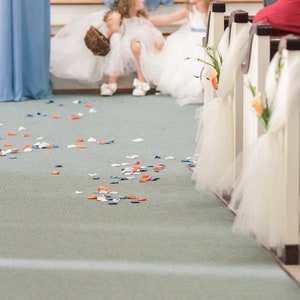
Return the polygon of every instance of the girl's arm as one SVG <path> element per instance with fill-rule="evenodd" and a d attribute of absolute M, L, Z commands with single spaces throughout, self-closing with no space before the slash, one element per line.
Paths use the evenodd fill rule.
<path fill-rule="evenodd" d="M 188 8 L 183 8 L 171 14 L 164 15 L 158 16 L 150 16 L 149 19 L 153 24 L 157 26 L 161 26 L 168 25 L 177 21 L 179 21 L 183 19 L 188 18 L 189 14 L 189 12 Z"/>

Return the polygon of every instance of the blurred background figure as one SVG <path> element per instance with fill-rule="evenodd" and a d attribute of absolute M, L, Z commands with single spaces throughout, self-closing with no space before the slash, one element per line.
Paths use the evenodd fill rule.
<path fill-rule="evenodd" d="M 258 11 L 253 20 L 253 22 L 266 22 L 271 24 L 272 28 L 278 31 L 282 31 L 285 33 L 289 33 L 300 34 L 300 0 L 278 0 L 273 3 L 265 7 Z"/>

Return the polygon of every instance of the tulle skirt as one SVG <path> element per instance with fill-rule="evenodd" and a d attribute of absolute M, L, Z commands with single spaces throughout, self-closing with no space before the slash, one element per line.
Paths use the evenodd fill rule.
<path fill-rule="evenodd" d="M 197 190 L 206 190 L 216 193 L 218 186 L 218 182 L 223 175 L 233 163 L 233 127 L 231 106 L 229 102 L 220 98 L 214 98 L 209 103 L 204 106 L 199 127 L 200 136 L 196 148 L 196 165 L 194 169 L 192 177 L 195 181 Z"/>
<path fill-rule="evenodd" d="M 91 25 L 97 24 L 101 24 L 105 13 L 108 9 L 104 9 L 100 11 L 89 15 L 81 19 L 77 19 L 72 21 L 61 29 L 51 40 L 50 71 L 52 75 L 61 78 L 78 80 L 87 83 L 91 83 L 100 82 L 103 76 L 104 68 L 104 57 L 100 56 L 95 56 L 86 46 L 84 42 L 84 36 Z"/>
<path fill-rule="evenodd" d="M 159 30 L 148 20 L 144 18 L 138 17 L 132 17 L 134 18 L 124 19 L 124 39 L 128 41 L 128 45 L 131 45 L 132 42 L 139 41 L 142 47 L 140 57 L 141 67 L 143 74 L 147 81 L 156 85 L 157 85 L 159 75 L 161 71 L 161 51 L 157 50 L 155 46 L 155 41 L 159 39 L 164 41 L 164 38 L 160 30 Z M 134 61 L 134 68 L 133 72 L 136 70 L 136 66 Z"/>
<path fill-rule="evenodd" d="M 187 25 L 183 25 L 180 29 L 169 36 L 166 40 L 161 59 L 162 68 L 159 81 L 157 87 L 158 90 L 164 94 L 169 94 L 177 99 L 177 103 L 180 105 L 184 105 L 192 103 L 203 103 L 203 80 L 202 76 L 203 64 L 196 60 L 199 58 L 204 58 L 204 50 L 202 46 L 202 39 L 206 34 L 203 32 L 197 32 L 191 31 L 191 28 Z"/>

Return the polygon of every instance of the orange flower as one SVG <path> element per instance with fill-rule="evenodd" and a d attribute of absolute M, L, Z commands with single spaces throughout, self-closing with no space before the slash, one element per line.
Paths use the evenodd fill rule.
<path fill-rule="evenodd" d="M 255 96 L 252 100 L 252 106 L 259 117 L 262 116 L 263 110 L 263 108 L 261 99 L 260 95 Z"/>
<path fill-rule="evenodd" d="M 218 78 L 215 77 L 211 78 L 211 82 L 214 89 L 217 89 L 218 87 L 217 79 Z"/>
<path fill-rule="evenodd" d="M 211 81 L 213 88 L 216 89 L 218 88 L 217 75 L 218 75 L 217 71 L 213 68 L 208 68 L 205 74 L 206 78 Z"/>

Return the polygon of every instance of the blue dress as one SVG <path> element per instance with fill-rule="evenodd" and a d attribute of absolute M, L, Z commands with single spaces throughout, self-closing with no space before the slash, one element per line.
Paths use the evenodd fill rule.
<path fill-rule="evenodd" d="M 49 72 L 50 50 L 50 0 L 0 0 L 0 63 L 0 101 L 22 101 L 28 99 L 40 99 L 50 97 L 52 93 Z"/>

